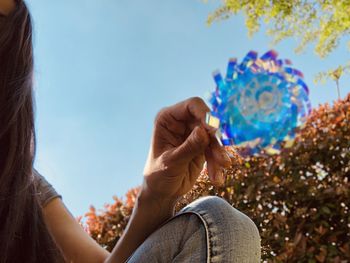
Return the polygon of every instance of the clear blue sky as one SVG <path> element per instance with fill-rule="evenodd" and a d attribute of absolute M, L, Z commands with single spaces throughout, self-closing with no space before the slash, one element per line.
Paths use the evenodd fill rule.
<path fill-rule="evenodd" d="M 249 40 L 242 16 L 207 27 L 206 22 L 207 15 L 218 5 L 220 1 L 210 1 L 206 4 L 198 0 L 102 0 L 96 1 L 88 0 L 62 1 L 30 0 L 30 6 L 34 20 L 35 34 L 36 82 L 35 86 L 37 110 L 36 115 L 38 146 L 36 167 L 54 186 L 62 196 L 66 204 L 75 216 L 84 214 L 91 203 L 101 209 L 104 203 L 112 202 L 112 195 L 122 196 L 128 189 L 141 184 L 143 168 L 147 155 L 154 117 L 159 109 L 192 96 L 204 96 L 215 86 L 211 76 L 213 70 L 218 69 L 225 71 L 228 58 L 233 56 L 241 58 L 251 49 L 263 53 L 272 47 L 263 30 Z M 337 97 L 334 83 L 315 86 L 313 80 L 315 73 L 346 61 L 350 56 L 344 44 L 337 51 L 325 60 L 319 59 L 310 48 L 301 55 L 294 55 L 295 42 L 291 40 L 274 47 L 282 57 L 292 59 L 295 67 L 302 70 L 310 87 L 313 106 L 325 102 L 331 102 Z M 349 78 L 343 78 L 341 85 L 343 96 L 350 91 Z"/>

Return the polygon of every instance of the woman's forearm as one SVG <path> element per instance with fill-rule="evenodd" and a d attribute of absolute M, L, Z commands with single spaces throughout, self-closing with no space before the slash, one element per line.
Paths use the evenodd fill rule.
<path fill-rule="evenodd" d="M 152 200 L 150 196 L 145 196 L 141 194 L 138 198 L 128 225 L 125 231 L 119 241 L 106 261 L 106 263 L 121 263 L 126 261 L 132 254 L 145 240 L 149 236 L 167 220 L 174 215 L 174 209 L 175 201 L 165 200 L 160 202 L 157 200 Z"/>

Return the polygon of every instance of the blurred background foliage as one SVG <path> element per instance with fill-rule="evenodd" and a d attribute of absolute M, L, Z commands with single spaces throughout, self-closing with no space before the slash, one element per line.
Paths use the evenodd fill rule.
<path fill-rule="evenodd" d="M 272 36 L 274 44 L 286 38 L 295 37 L 300 41 L 295 51 L 300 52 L 310 43 L 315 43 L 315 51 L 319 56 L 324 57 L 333 51 L 338 45 L 340 40 L 348 35 L 350 31 L 350 1 L 346 0 L 311 0 L 307 1 L 303 0 L 242 0 L 223 0 L 221 6 L 210 15 L 207 22 L 210 24 L 218 20 L 227 19 L 231 16 L 236 14 L 242 12 L 246 18 L 246 25 L 251 36 L 260 29 L 261 22 L 268 25 L 268 34 Z M 348 43 L 350 49 L 350 40 Z"/>
<path fill-rule="evenodd" d="M 226 181 L 223 187 L 215 187 L 211 185 L 204 170 L 193 189 L 178 202 L 177 211 L 200 196 L 213 195 L 222 197 L 235 207 L 249 216 L 259 228 L 262 240 L 263 252 L 263 261 L 271 262 L 350 262 L 350 256 L 350 124 L 350 94 L 343 100 L 339 100 L 332 105 L 324 104 L 313 110 L 306 123 L 297 133 L 295 140 L 292 144 L 285 145 L 279 154 L 243 157 L 237 154 L 235 148 L 227 148 L 231 151 L 234 163 L 231 168 L 226 171 Z M 104 209 L 97 211 L 92 206 L 83 220 L 86 231 L 100 244 L 107 249 L 111 250 L 121 235 L 128 221 L 138 192 L 138 187 L 129 191 L 124 199 L 114 197 L 114 203 L 106 205 Z"/>
<path fill-rule="evenodd" d="M 295 49 L 295 53 L 300 53 L 309 45 L 314 45 L 314 50 L 316 54 L 322 58 L 325 58 L 337 48 L 342 40 L 347 41 L 347 46 L 350 51 L 350 42 L 349 38 L 350 28 L 350 0 L 238 0 L 223 0 L 221 6 L 209 15 L 207 22 L 210 24 L 217 21 L 228 19 L 232 16 L 242 12 L 245 18 L 245 23 L 250 36 L 251 36 L 259 30 L 263 22 L 267 27 L 267 34 L 273 38 L 272 44 L 276 44 L 287 38 L 294 38 L 298 44 Z M 339 80 L 343 74 L 350 74 L 350 61 L 343 65 L 335 65 L 335 67 L 323 72 L 319 72 L 315 77 L 315 83 L 324 82 L 328 79 L 333 79 L 337 86 L 338 98 L 340 98 Z"/>

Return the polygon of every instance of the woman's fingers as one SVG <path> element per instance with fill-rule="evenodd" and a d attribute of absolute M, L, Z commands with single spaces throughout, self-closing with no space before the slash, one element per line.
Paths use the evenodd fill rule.
<path fill-rule="evenodd" d="M 198 177 L 203 169 L 204 164 L 205 162 L 205 158 L 204 154 L 203 154 L 194 158 L 190 164 L 189 171 L 190 171 L 189 175 L 189 179 L 191 183 L 191 185 L 194 185 Z"/>
<path fill-rule="evenodd" d="M 207 123 L 206 125 L 205 119 L 207 112 L 210 112 L 210 109 L 202 99 L 198 97 L 194 97 L 174 105 L 165 109 L 165 111 L 169 112 L 174 119 L 185 123 L 189 126 L 192 124 L 198 125 L 196 124 L 201 123 L 206 129 L 210 129 L 211 128 Z"/>
<path fill-rule="evenodd" d="M 223 182 L 222 171 L 222 167 L 219 166 L 210 155 L 207 154 L 206 156 L 207 162 L 207 169 L 210 181 L 211 181 L 211 183 L 217 186 L 220 186 Z"/>
<path fill-rule="evenodd" d="M 231 160 L 224 147 L 220 145 L 215 136 L 216 129 L 206 123 L 206 115 L 210 110 L 203 100 L 197 97 L 195 97 L 163 109 L 158 115 L 156 122 L 156 131 L 161 128 L 173 133 L 178 136 L 184 136 L 184 142 L 177 146 L 174 142 L 172 144 L 174 148 L 171 152 L 170 159 L 174 161 L 190 162 L 205 151 L 205 159 L 206 157 L 208 171 L 210 178 L 214 184 L 222 184 L 224 180 L 223 175 L 223 169 L 229 167 L 231 164 Z M 167 139 L 165 135 L 162 138 L 162 143 Z"/>
<path fill-rule="evenodd" d="M 181 145 L 174 149 L 174 150 L 171 155 L 172 155 L 171 159 L 176 162 L 177 161 L 182 161 L 190 163 L 192 160 L 198 156 L 203 155 L 210 142 L 209 136 L 205 129 L 200 126 L 198 126 L 193 129 L 191 133 L 188 137 Z"/>
<path fill-rule="evenodd" d="M 208 148 L 205 154 L 205 156 L 207 164 L 207 170 L 210 181 L 215 185 L 221 185 L 223 181 L 222 174 L 222 168 L 215 160 L 213 154 L 213 152 Z"/>
<path fill-rule="evenodd" d="M 232 164 L 231 158 L 230 157 L 224 147 L 219 144 L 216 137 L 212 135 L 211 137 L 210 135 L 210 150 L 211 150 L 213 154 L 212 154 L 214 159 L 218 164 L 224 168 L 227 168 L 231 166 Z"/>
<path fill-rule="evenodd" d="M 232 164 L 232 163 L 231 159 L 225 149 L 225 148 L 220 145 L 217 140 L 212 134 L 210 137 L 210 144 L 206 151 L 206 155 L 205 155 L 207 163 L 207 169 L 209 177 L 211 181 L 214 185 L 222 185 L 224 182 L 224 176 L 223 172 L 224 168 L 229 168 Z"/>

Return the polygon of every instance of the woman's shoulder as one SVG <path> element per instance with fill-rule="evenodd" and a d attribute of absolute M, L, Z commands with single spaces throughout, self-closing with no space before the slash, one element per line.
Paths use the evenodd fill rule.
<path fill-rule="evenodd" d="M 49 202 L 55 198 L 62 198 L 62 196 L 58 194 L 54 187 L 48 182 L 44 176 L 39 173 L 36 169 L 33 169 L 33 173 L 34 181 L 36 186 L 36 190 L 38 197 L 38 199 L 42 207 L 45 207 Z"/>

